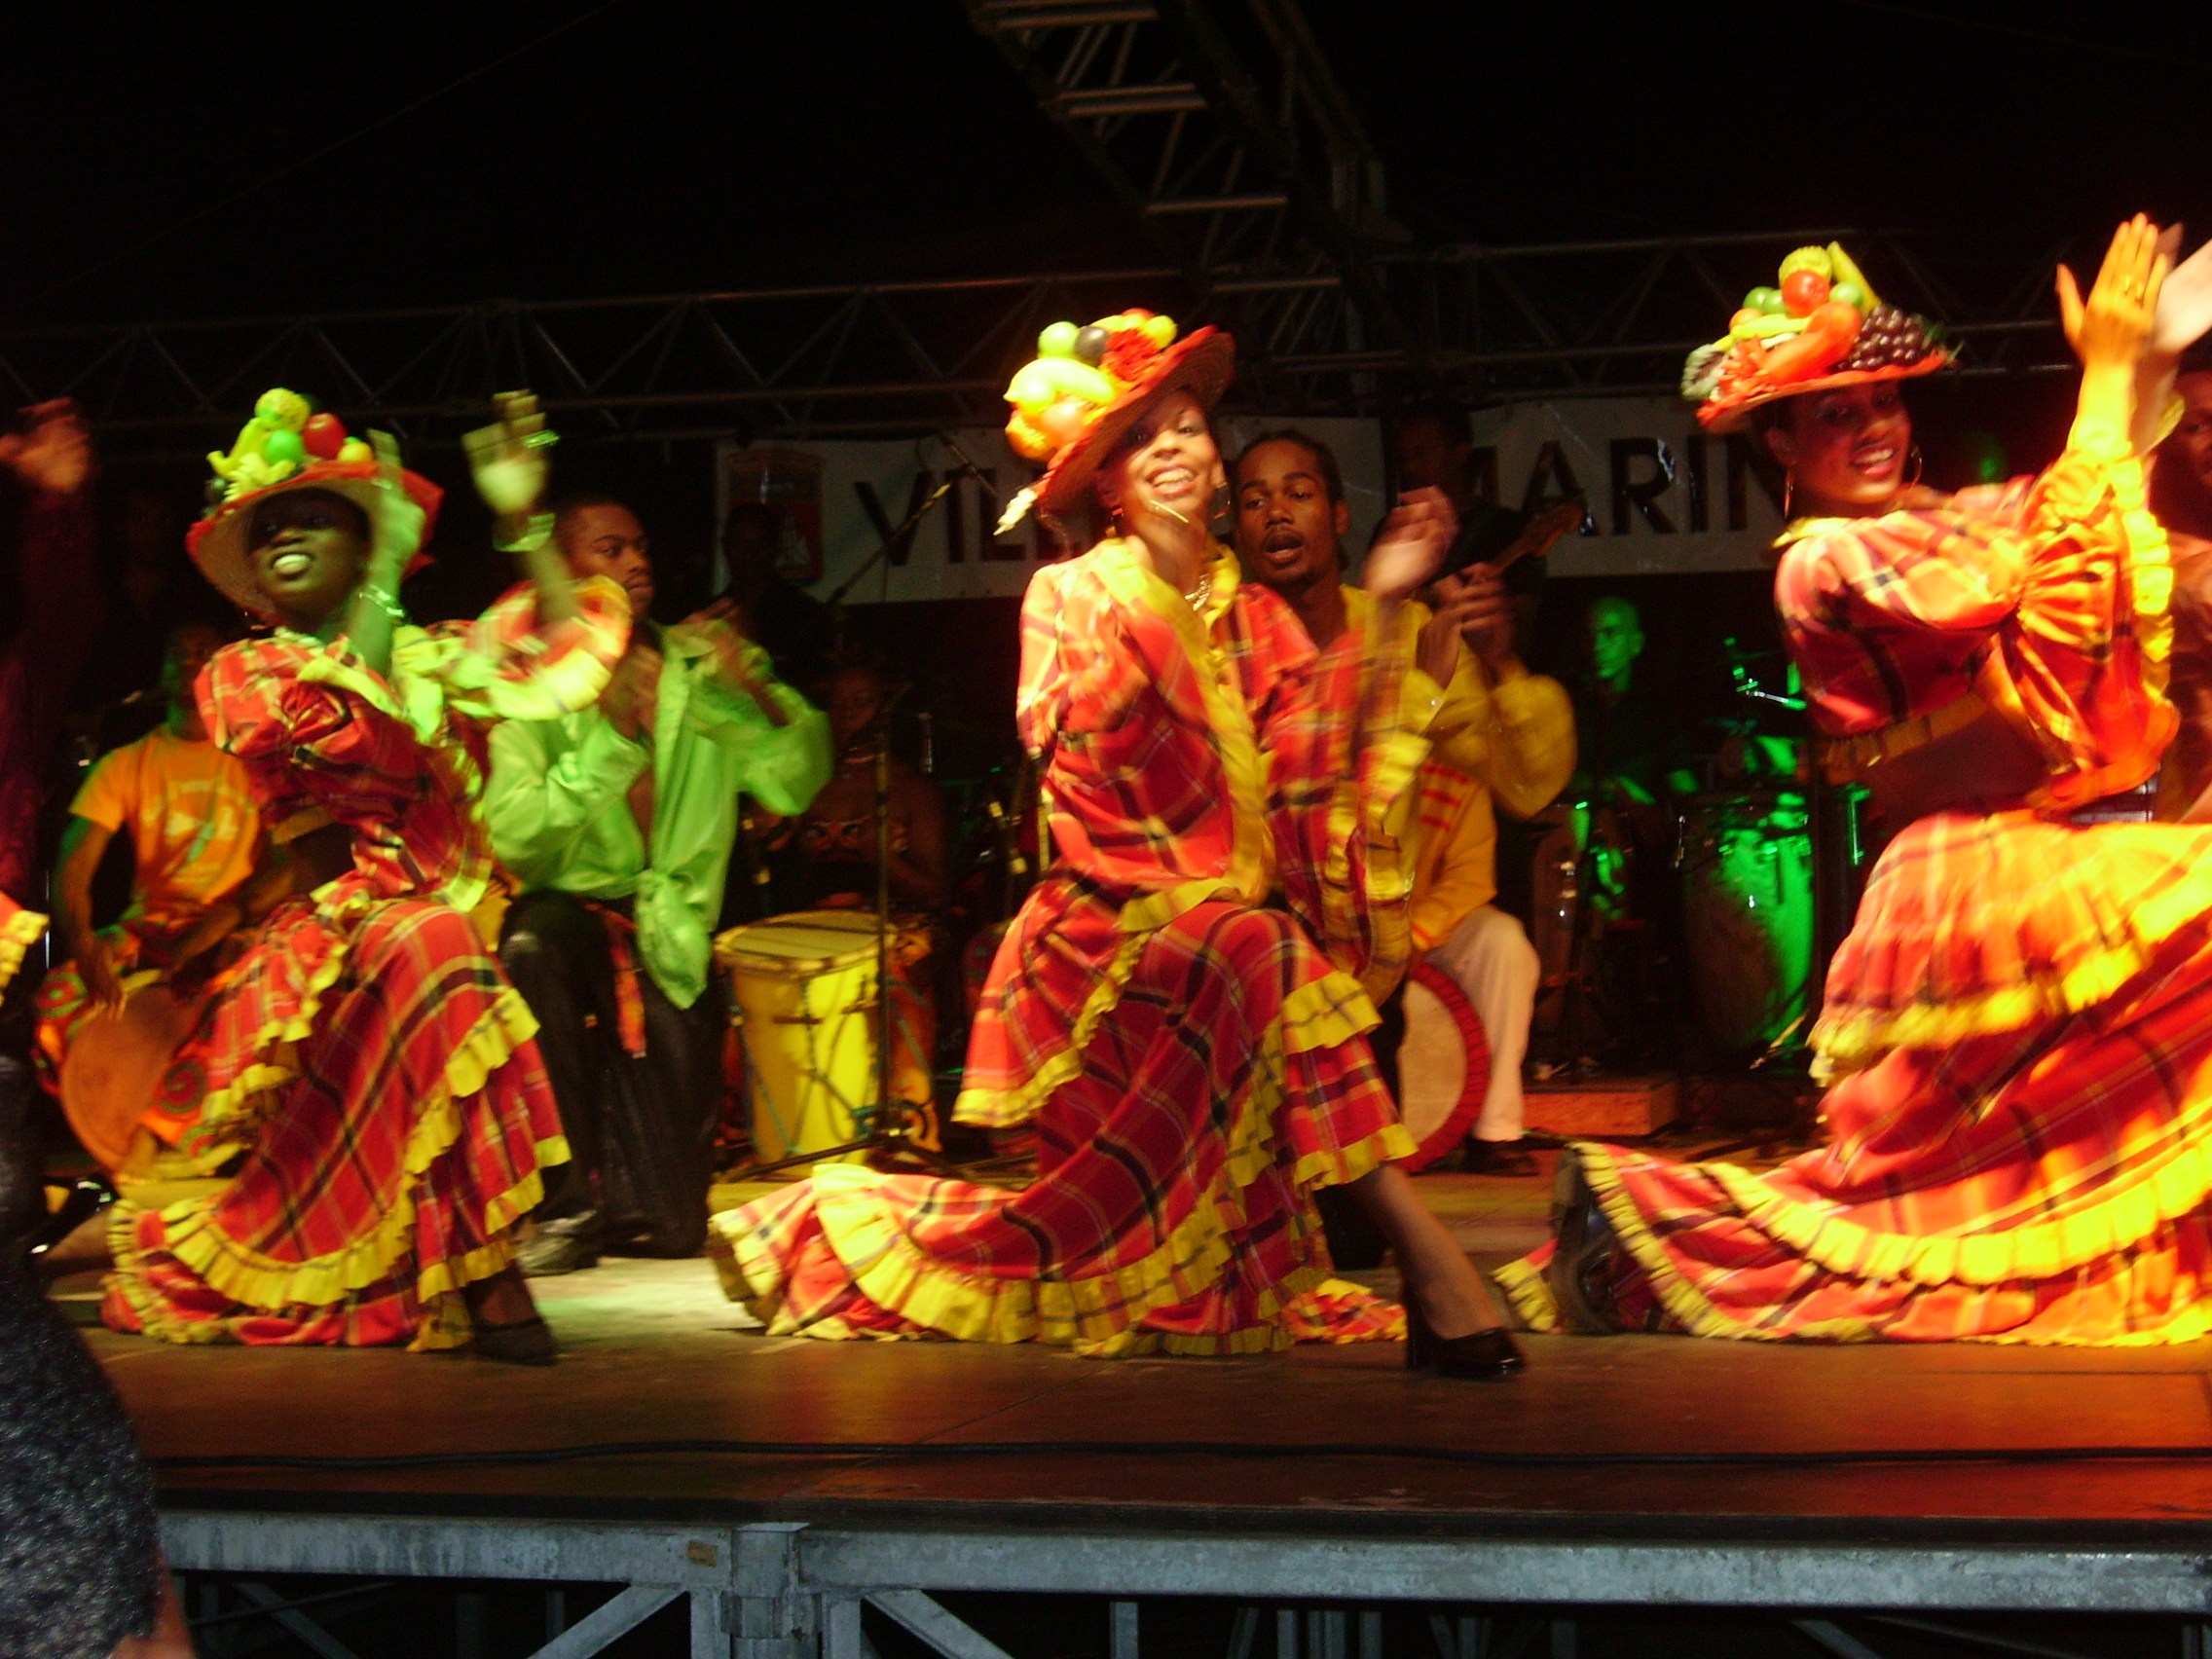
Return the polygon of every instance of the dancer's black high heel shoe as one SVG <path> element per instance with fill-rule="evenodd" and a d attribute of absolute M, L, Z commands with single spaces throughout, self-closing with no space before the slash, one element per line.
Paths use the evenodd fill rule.
<path fill-rule="evenodd" d="M 1472 1380 L 1502 1380 L 1526 1368 L 1526 1358 L 1510 1332 L 1502 1327 L 1492 1327 L 1451 1339 L 1436 1336 L 1418 1301 L 1410 1292 L 1401 1292 L 1408 1326 L 1407 1362 L 1409 1369 L 1431 1369 L 1440 1377 Z"/>
<path fill-rule="evenodd" d="M 100 1176 L 84 1176 L 73 1183 L 63 1203 L 35 1228 L 18 1239 L 15 1249 L 18 1260 L 25 1266 L 35 1268 L 43 1257 L 89 1220 L 118 1201 L 116 1189 Z"/>

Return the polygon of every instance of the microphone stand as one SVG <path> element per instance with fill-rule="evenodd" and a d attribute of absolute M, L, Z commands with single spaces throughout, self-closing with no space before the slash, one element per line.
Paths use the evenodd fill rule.
<path fill-rule="evenodd" d="M 973 476 L 979 486 L 996 500 L 996 494 L 986 477 L 957 445 L 942 439 L 960 463 L 945 472 L 939 486 L 884 537 L 875 552 L 830 595 L 827 604 L 833 612 L 839 611 L 846 597 L 878 564 L 885 564 L 894 548 L 903 545 L 924 520 L 951 491 L 963 475 Z M 886 564 L 884 581 L 887 589 L 889 571 Z"/>
<path fill-rule="evenodd" d="M 867 1132 L 841 1145 L 792 1155 L 745 1171 L 754 1177 L 860 1152 L 896 1154 L 919 1161 L 940 1175 L 957 1175 L 957 1167 L 936 1152 L 915 1143 L 893 1090 L 895 1018 L 891 974 L 890 789 L 889 721 L 909 687 L 902 686 L 887 699 L 874 717 L 848 741 L 838 757 L 840 763 L 856 755 L 863 743 L 872 737 L 876 865 L 875 1103 Z"/>

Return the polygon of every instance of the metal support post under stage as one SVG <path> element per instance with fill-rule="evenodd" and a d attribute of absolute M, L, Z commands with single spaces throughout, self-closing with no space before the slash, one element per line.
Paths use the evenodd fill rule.
<path fill-rule="evenodd" d="M 688 1598 L 691 1659 L 875 1659 L 862 1620 L 869 1605 L 945 1659 L 1013 1659 L 936 1598 L 946 1591 L 1106 1597 L 1109 1659 L 1139 1659 L 1138 1597 L 1215 1598 L 1236 1604 L 1229 1659 L 1248 1659 L 1268 1624 L 1274 1659 L 1382 1659 L 1385 1610 L 1396 1604 L 1425 1614 L 1443 1659 L 1484 1659 L 1493 1621 L 1452 1610 L 1524 1604 L 1571 1650 L 1574 1625 L 1558 1611 L 1574 1605 L 1768 1608 L 1833 1652 L 1839 1615 L 1913 1629 L 1934 1628 L 1909 1613 L 2041 1611 L 2178 1615 L 2195 1632 L 2212 1612 L 2212 1584 L 2201 1548 L 1714 1540 L 1132 1532 L 1127 1530 L 815 1527 L 797 1523 L 689 1527 L 616 1522 L 453 1519 L 375 1515 L 302 1515 L 171 1510 L 163 1524 L 167 1560 L 178 1572 L 620 1584 L 614 1598 L 540 1646 L 533 1659 L 586 1659 L 677 1600 Z M 310 1601 L 284 1607 L 284 1628 L 329 1659 L 347 1659 L 351 1651 L 313 1625 Z"/>

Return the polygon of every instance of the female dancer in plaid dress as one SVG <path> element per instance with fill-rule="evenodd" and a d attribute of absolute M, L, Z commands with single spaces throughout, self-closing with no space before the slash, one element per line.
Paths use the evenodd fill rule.
<path fill-rule="evenodd" d="M 1008 932 L 983 994 L 957 1116 L 972 1124 L 1037 1128 L 1040 1177 L 1021 1193 L 830 1164 L 786 1193 L 717 1218 L 711 1241 L 728 1288 L 783 1330 L 820 1337 L 923 1335 L 1070 1346 L 1089 1354 L 1255 1352 L 1300 1341 L 1395 1338 L 1398 1310 L 1331 1276 L 1310 1189 L 1348 1183 L 1395 1237 L 1412 1294 L 1438 1333 L 1415 1356 L 1454 1375 L 1500 1376 L 1520 1364 L 1477 1275 L 1391 1161 L 1412 1149 L 1362 1035 L 1377 1019 L 1361 976 L 1387 980 L 1404 962 L 1406 880 L 1399 849 L 1411 775 L 1425 750 L 1409 686 L 1396 603 L 1431 571 L 1455 529 L 1441 498 L 1402 508 L 1370 555 L 1367 578 L 1384 612 L 1353 721 L 1317 701 L 1314 649 L 1282 601 L 1238 579 L 1235 558 L 1204 530 L 1223 471 L 1205 415 L 1230 376 L 1231 342 L 1208 329 L 1173 346 L 1126 341 L 1107 357 L 1116 387 L 1055 450 L 1037 498 L 1048 511 L 1071 510 L 1091 487 L 1123 529 L 1082 557 L 1038 571 L 1024 606 L 1019 724 L 1045 774 L 1056 861 Z"/>
<path fill-rule="evenodd" d="M 119 1202 L 108 1230 L 115 1265 L 103 1312 L 109 1325 L 171 1341 L 453 1346 L 471 1341 L 490 1358 L 550 1362 L 554 1346 L 509 1252 L 509 1233 L 540 1197 L 539 1167 L 568 1156 L 528 1011 L 466 915 L 486 895 L 493 863 L 479 814 L 491 721 L 554 715 L 594 701 L 627 640 L 628 605 L 610 582 L 571 584 L 537 515 L 506 527 L 532 576 L 475 623 L 411 628 L 393 597 L 438 503 L 437 487 L 400 469 L 388 440 L 377 433 L 381 459 L 317 461 L 269 486 L 238 495 L 193 530 L 191 552 L 218 588 L 276 628 L 216 653 L 199 686 L 211 736 L 243 762 L 273 837 L 288 849 L 295 896 L 279 906 L 219 992 L 180 1062 L 204 1066 L 207 1094 L 198 1134 L 250 1143 L 243 1164 L 221 1193 L 156 1210 Z M 505 399 L 495 463 L 543 476 L 534 401 Z"/>
<path fill-rule="evenodd" d="M 2062 272 L 2062 309 L 2084 374 L 2068 449 L 2040 479 L 1941 497 L 1903 478 L 1911 428 L 1892 380 L 1942 363 L 1925 344 L 1910 361 L 1792 381 L 1724 373 L 1702 417 L 1723 430 L 1753 405 L 1769 405 L 1762 435 L 1812 515 L 1788 526 L 1775 592 L 1784 630 L 1828 744 L 1830 775 L 1863 780 L 1896 834 L 1874 867 L 1852 933 L 1833 959 L 1814 1049 L 1828 1078 L 1826 1145 L 1764 1175 L 1724 1163 L 1676 1164 L 1612 1147 L 1579 1146 L 1564 1164 L 1558 1246 L 1506 1270 L 1503 1282 L 1532 1324 L 1595 1332 L 1640 1327 L 1743 1339 L 2142 1344 L 2193 1340 L 2212 1326 L 2212 828 L 2075 820 L 2077 811 L 2154 776 L 2176 719 L 2161 695 L 2170 634 L 2165 539 L 2145 505 L 2142 466 L 2179 350 L 2204 329 L 2206 260 L 2192 260 L 2159 305 L 2166 261 L 2153 225 L 2122 226 L 2085 306 Z"/>

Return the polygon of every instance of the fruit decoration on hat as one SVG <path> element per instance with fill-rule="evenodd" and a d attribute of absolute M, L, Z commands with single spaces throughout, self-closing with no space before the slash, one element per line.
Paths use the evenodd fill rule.
<path fill-rule="evenodd" d="M 1933 372 L 1952 360 L 1938 324 L 1881 302 L 1871 284 L 1838 243 L 1797 248 L 1781 262 L 1776 285 L 1751 288 L 1731 320 L 1728 335 L 1690 353 L 1680 385 L 1683 397 L 1696 404 L 1700 423 L 1715 432 L 1739 429 L 1751 409 L 1780 398 L 1868 382 L 1901 379 Z"/>
<path fill-rule="evenodd" d="M 187 534 L 187 550 L 208 580 L 242 609 L 269 622 L 279 618 L 258 587 L 247 545 L 252 509 L 268 495 L 307 488 L 323 489 L 350 500 L 374 527 L 393 498 L 370 443 L 350 435 L 337 416 L 315 411 L 308 398 L 280 387 L 263 393 L 229 453 L 213 452 L 207 458 L 215 476 L 207 481 L 207 510 Z M 422 537 L 427 541 L 444 493 L 435 483 L 402 468 L 395 484 L 424 514 Z M 432 561 L 418 550 L 403 572 L 410 575 Z"/>
<path fill-rule="evenodd" d="M 998 529 L 1012 530 L 1034 504 L 1047 514 L 1067 507 L 1088 482 L 1103 452 L 1157 391 L 1185 383 L 1209 410 L 1229 382 L 1235 350 L 1230 338 L 1209 327 L 1180 339 L 1173 318 L 1132 307 L 1084 327 L 1069 321 L 1054 322 L 1039 333 L 1036 357 L 1014 374 L 1004 396 L 1012 407 L 1005 431 L 1011 448 L 1023 459 L 1048 463 L 1045 477 L 1011 500 Z"/>
<path fill-rule="evenodd" d="M 279 387 L 263 393 L 229 453 L 211 452 L 206 459 L 223 487 L 222 499 L 227 501 L 293 477 L 313 461 L 366 462 L 373 459 L 369 444 L 350 436 L 336 416 L 313 412 L 308 398 Z"/>

